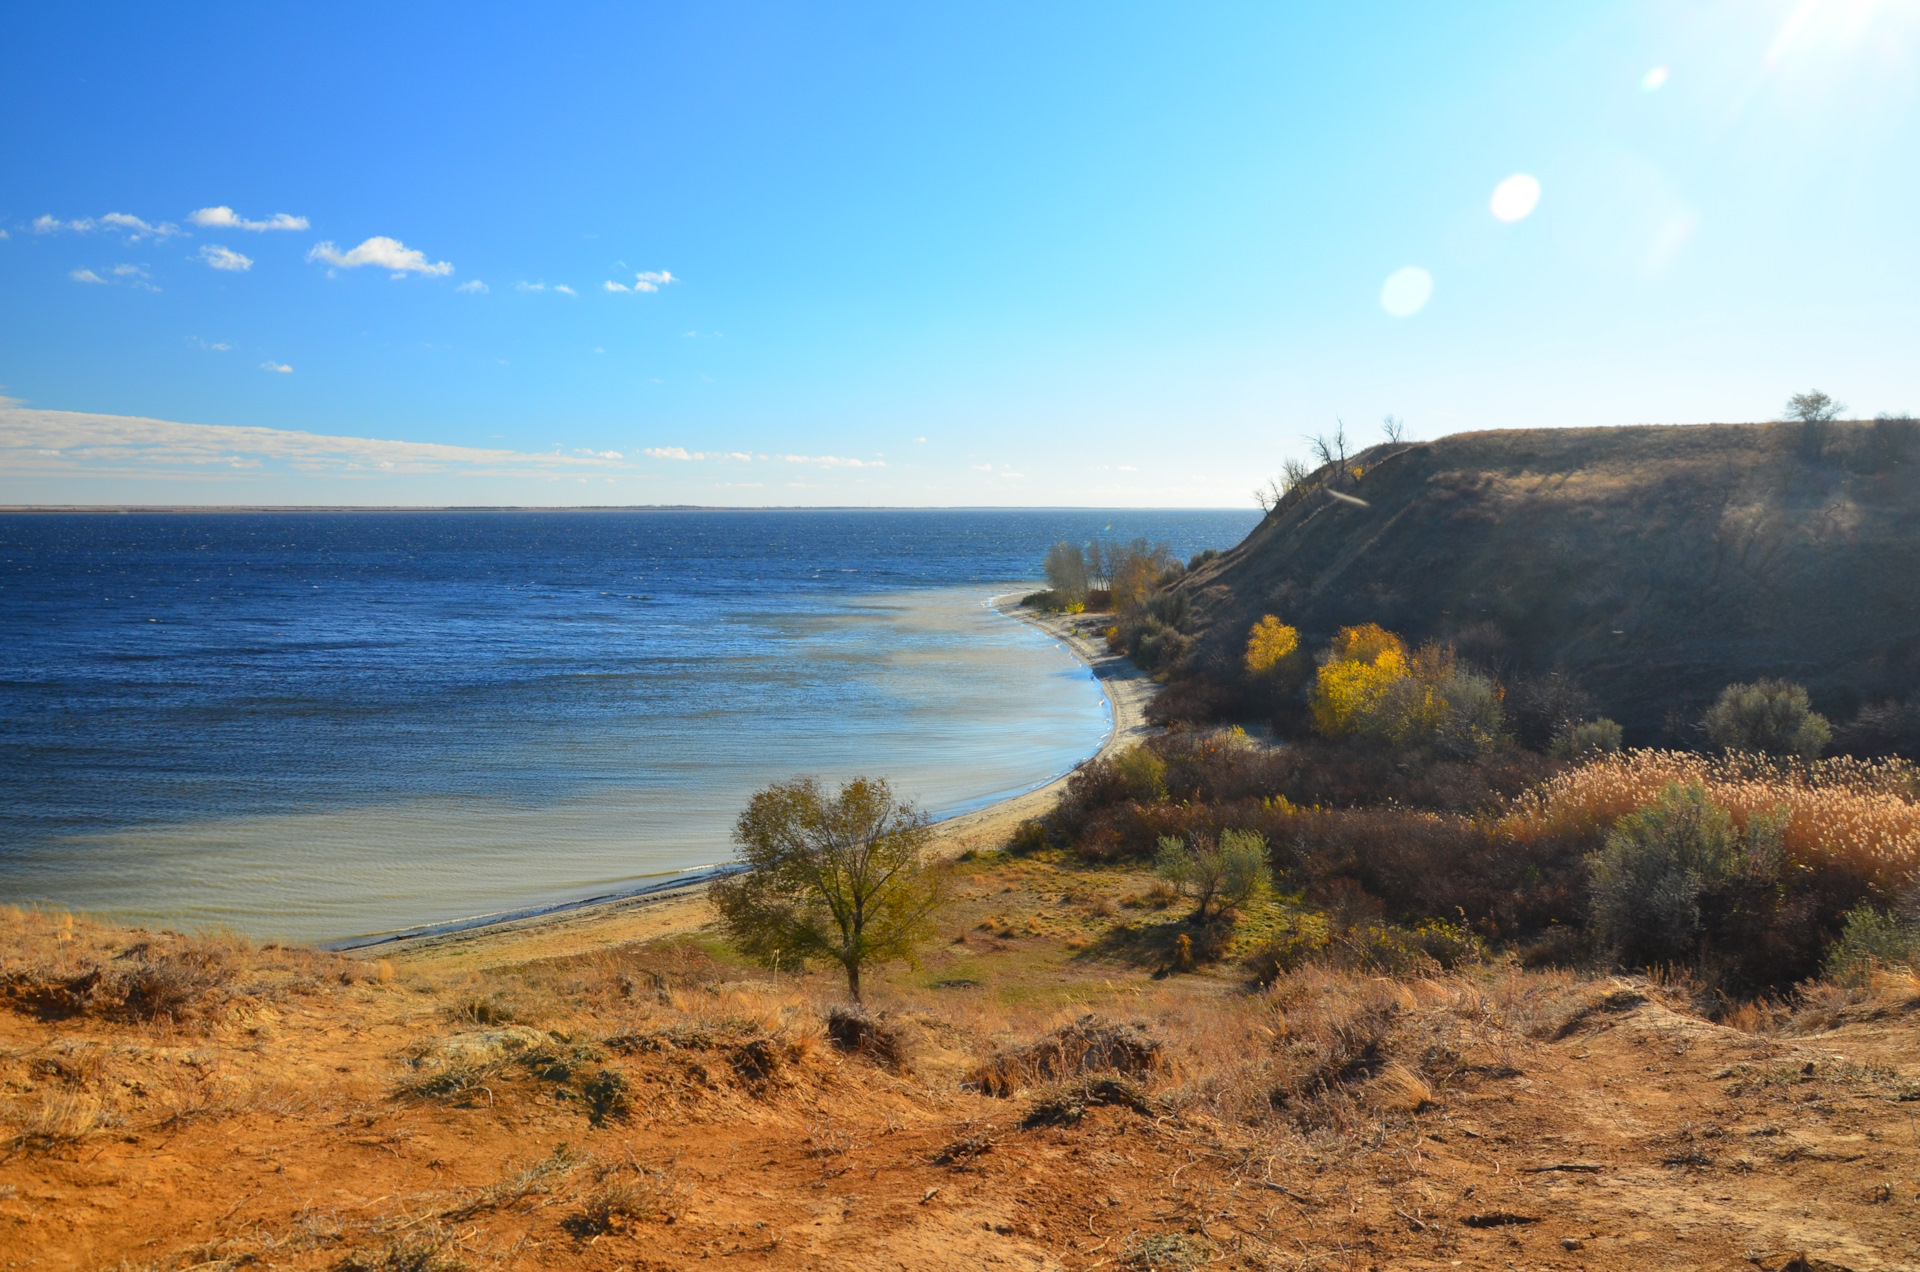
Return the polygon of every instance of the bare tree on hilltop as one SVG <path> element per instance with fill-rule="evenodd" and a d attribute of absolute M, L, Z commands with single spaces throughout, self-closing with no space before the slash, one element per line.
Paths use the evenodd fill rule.
<path fill-rule="evenodd" d="M 1845 404 L 1837 401 L 1818 389 L 1792 395 L 1788 401 L 1782 416 L 1788 421 L 1799 422 L 1802 426 L 1802 445 L 1808 459 L 1816 461 L 1822 457 L 1830 438 L 1831 424 L 1845 408 Z"/>

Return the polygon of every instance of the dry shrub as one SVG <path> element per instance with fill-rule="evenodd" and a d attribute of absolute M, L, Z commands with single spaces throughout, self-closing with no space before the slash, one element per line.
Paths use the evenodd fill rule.
<path fill-rule="evenodd" d="M 968 1083 L 991 1095 L 1005 1097 L 1026 1086 L 1105 1070 L 1135 1076 L 1151 1074 L 1163 1067 L 1162 1044 L 1137 1025 L 1110 1022 L 1090 1013 L 1027 1045 L 1000 1050 L 968 1075 Z"/>
<path fill-rule="evenodd" d="M 637 1222 L 673 1222 L 680 1213 L 682 1190 L 676 1161 L 661 1168 L 647 1168 L 631 1160 L 625 1163 L 596 1168 L 594 1184 L 584 1196 L 580 1213 L 563 1221 L 563 1226 L 575 1237 L 588 1238 L 616 1232 Z"/>
<path fill-rule="evenodd" d="M 872 1013 L 859 1006 L 835 1006 L 828 1010 L 826 1035 L 836 1048 L 846 1053 L 865 1057 L 895 1072 L 903 1072 L 909 1067 L 910 1057 L 906 1033 L 887 1012 Z"/>
<path fill-rule="evenodd" d="M 548 1156 L 520 1169 L 512 1170 L 497 1183 L 476 1189 L 437 1213 L 436 1217 L 457 1222 L 466 1220 L 485 1212 L 513 1207 L 531 1197 L 549 1195 L 568 1178 L 586 1164 L 587 1158 L 562 1144 Z"/>
<path fill-rule="evenodd" d="M 46 1092 L 9 1110 L 8 1121 L 14 1132 L 4 1141 L 8 1150 L 45 1152 L 81 1143 L 108 1124 L 110 1119 L 99 1094 L 83 1090 L 67 1089 Z"/>
<path fill-rule="evenodd" d="M 1022 1130 L 1074 1125 L 1083 1119 L 1089 1108 L 1106 1106 L 1124 1108 L 1144 1116 L 1151 1116 L 1153 1111 L 1145 1092 L 1136 1084 L 1123 1078 L 1085 1078 L 1056 1085 L 1040 1095 L 1020 1123 Z"/>
<path fill-rule="evenodd" d="M 387 1241 L 379 1250 L 357 1250 L 348 1253 L 333 1265 L 333 1272 L 462 1272 L 471 1265 L 459 1254 L 454 1235 L 437 1225 L 429 1224 Z"/>
<path fill-rule="evenodd" d="M 123 1022 L 181 1023 L 219 1017 L 230 1001 L 243 993 L 256 996 L 268 989 L 265 985 L 236 986 L 243 973 L 256 971 L 257 950 L 245 939 L 223 935 L 192 937 L 171 933 L 153 935 L 90 924 L 74 927 L 71 917 L 10 911 L 6 916 L 10 939 L 0 949 L 0 994 L 17 1010 L 49 1021 L 87 1015 Z"/>
<path fill-rule="evenodd" d="M 1444 1100 L 1448 1086 L 1477 1080 L 1509 1063 L 1507 1035 L 1472 982 L 1450 977 L 1401 982 L 1318 964 L 1280 978 L 1266 993 L 1178 1009 L 1182 1017 L 1164 1031 L 1180 1040 L 1177 1083 L 1160 1087 L 1156 1100 L 1185 1114 L 1199 1112 L 1268 1135 L 1275 1126 L 1308 1136 L 1343 1136 L 1378 1129 L 1382 1117 L 1408 1117 Z"/>

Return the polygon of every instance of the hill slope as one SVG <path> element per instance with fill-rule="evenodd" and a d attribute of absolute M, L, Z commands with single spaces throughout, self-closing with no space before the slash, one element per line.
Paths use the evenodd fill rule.
<path fill-rule="evenodd" d="M 1294 491 L 1244 542 L 1181 581 L 1200 637 L 1181 674 L 1230 684 L 1251 623 L 1270 612 L 1299 628 L 1308 647 L 1327 641 L 1340 626 L 1374 621 L 1414 638 L 1452 640 L 1469 656 L 1508 672 L 1570 671 L 1638 745 L 1671 739 L 1675 719 L 1692 720 L 1729 681 L 1781 675 L 1808 685 L 1819 708 L 1843 722 L 1863 703 L 1909 696 L 1920 683 L 1920 452 L 1910 421 L 1836 423 L 1817 458 L 1798 425 L 1714 425 L 1494 431 L 1367 451 L 1353 462 L 1365 472 L 1338 487 L 1366 506 L 1331 496 L 1319 485 Z"/>

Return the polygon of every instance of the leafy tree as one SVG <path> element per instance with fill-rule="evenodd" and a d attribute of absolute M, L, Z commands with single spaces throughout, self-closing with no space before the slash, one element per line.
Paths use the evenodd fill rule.
<path fill-rule="evenodd" d="M 1191 843 L 1169 836 L 1159 838 L 1155 869 L 1159 877 L 1174 885 L 1182 895 L 1197 901 L 1192 919 L 1201 924 L 1220 913 L 1241 906 L 1271 886 L 1266 839 L 1258 832 L 1225 830 L 1214 843 L 1198 837 Z"/>
<path fill-rule="evenodd" d="M 1298 631 L 1291 626 L 1282 623 L 1276 616 L 1266 615 L 1253 625 L 1245 651 L 1244 664 L 1249 675 L 1260 676 L 1271 674 L 1292 658 L 1299 648 Z"/>
<path fill-rule="evenodd" d="M 1108 543 L 1104 552 L 1113 610 L 1118 613 L 1138 606 L 1154 591 L 1173 560 L 1169 545 L 1164 543 L 1152 544 L 1142 537 L 1126 544 Z"/>
<path fill-rule="evenodd" d="M 1806 688 L 1783 680 L 1763 679 L 1752 684 L 1728 685 L 1704 718 L 1710 740 L 1724 749 L 1815 759 L 1833 738 L 1830 723 L 1811 709 Z"/>
<path fill-rule="evenodd" d="M 1070 603 L 1084 601 L 1088 590 L 1088 567 L 1082 548 L 1078 544 L 1062 541 L 1054 545 L 1047 553 L 1044 569 L 1051 589 L 1061 602 Z"/>
<path fill-rule="evenodd" d="M 1356 737 L 1400 750 L 1429 747 L 1463 758 L 1492 752 L 1507 743 L 1502 690 L 1491 680 L 1460 665 L 1451 647 L 1430 644 L 1410 654 L 1401 638 L 1373 623 L 1342 629 L 1317 676 L 1309 698 L 1316 730 L 1331 738 Z"/>
<path fill-rule="evenodd" d="M 815 957 L 831 959 L 845 970 L 851 997 L 860 1002 L 862 967 L 890 961 L 916 962 L 916 946 L 932 935 L 933 920 L 946 899 L 946 875 L 924 855 L 930 836 L 928 817 L 911 805 L 896 800 L 885 780 L 855 778 L 830 798 L 815 779 L 807 778 L 771 785 L 755 794 L 735 825 L 734 840 L 741 847 L 748 869 L 712 884 L 711 893 L 728 940 L 752 958 L 796 962 Z"/>
<path fill-rule="evenodd" d="M 1406 649 L 1402 639 L 1374 623 L 1341 629 L 1328 658 L 1318 672 L 1310 703 L 1316 729 L 1326 737 L 1338 738 L 1371 731 L 1370 724 L 1379 705 L 1395 682 L 1406 675 Z"/>

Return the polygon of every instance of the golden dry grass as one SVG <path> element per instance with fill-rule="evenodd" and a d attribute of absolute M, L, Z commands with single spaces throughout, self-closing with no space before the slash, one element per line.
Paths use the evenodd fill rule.
<path fill-rule="evenodd" d="M 1659 750 L 1637 750 L 1593 760 L 1556 776 L 1537 791 L 1521 797 L 1501 822 L 1501 831 L 1521 841 L 1554 837 L 1590 838 L 1624 816 L 1650 804 L 1670 785 L 1699 785 L 1743 827 L 1755 817 L 1784 817 L 1782 832 L 1786 852 L 1801 860 L 1823 860 L 1853 865 L 1894 895 L 1911 882 L 1920 866 L 1920 773 L 1907 761 L 1839 758 L 1802 763 L 1741 754 L 1711 756 Z"/>

